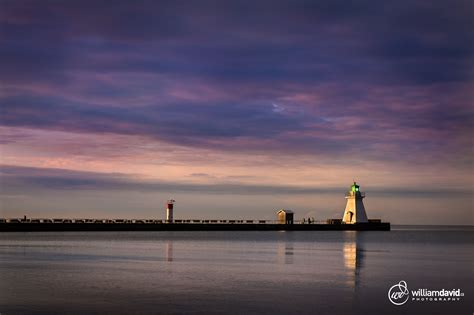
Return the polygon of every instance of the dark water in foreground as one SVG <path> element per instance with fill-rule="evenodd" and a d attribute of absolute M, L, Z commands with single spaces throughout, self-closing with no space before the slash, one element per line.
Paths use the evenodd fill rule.
<path fill-rule="evenodd" d="M 0 233 L 0 314 L 33 313 L 56 314 L 73 313 L 177 313 L 238 313 L 247 314 L 270 313 L 313 314 L 470 314 L 474 313 L 473 288 L 474 228 L 413 227 L 396 227 L 390 232 L 342 232 L 338 231 L 296 232 L 132 232 Z M 421 288 L 433 290 L 460 288 L 465 294 L 461 302 L 409 301 L 401 306 L 392 305 L 387 296 L 388 288 L 402 280 L 406 281 L 410 290 Z"/>

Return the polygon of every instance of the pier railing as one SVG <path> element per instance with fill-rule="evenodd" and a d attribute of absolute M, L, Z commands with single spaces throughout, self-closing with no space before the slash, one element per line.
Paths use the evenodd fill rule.
<path fill-rule="evenodd" d="M 273 220 L 231 219 L 233 220 L 225 219 L 176 219 L 169 223 L 167 220 L 155 219 L 113 219 L 71 218 L 14 218 L 0 218 L 0 223 L 25 223 L 42 224 L 46 223 L 53 224 L 128 224 L 185 224 L 280 224 L 281 222 L 277 220 Z M 327 220 L 313 220 L 309 221 L 307 219 L 303 220 L 297 220 L 293 221 L 293 224 L 327 224 Z"/>

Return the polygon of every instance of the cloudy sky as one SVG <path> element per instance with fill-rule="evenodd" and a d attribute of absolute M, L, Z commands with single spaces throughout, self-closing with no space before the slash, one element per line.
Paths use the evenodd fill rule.
<path fill-rule="evenodd" d="M 295 1 L 74 1 L 48 1 L 0 0 L 0 194 L 0 215 L 10 217 L 26 215 L 37 217 L 164 217 L 164 202 L 171 197 L 177 200 L 177 218 L 273 218 L 276 208 L 293 208 L 299 218 L 310 216 L 320 219 L 343 216 L 345 190 L 356 179 L 367 193 L 366 204 L 368 216 L 398 223 L 425 224 L 473 224 L 473 28 L 474 14 L 472 1 Z"/>

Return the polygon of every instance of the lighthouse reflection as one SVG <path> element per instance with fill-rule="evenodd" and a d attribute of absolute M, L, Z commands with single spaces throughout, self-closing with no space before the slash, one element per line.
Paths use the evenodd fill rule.
<path fill-rule="evenodd" d="M 173 242 L 170 240 L 168 240 L 165 244 L 165 257 L 166 261 L 171 262 L 173 261 Z"/>
<path fill-rule="evenodd" d="M 345 240 L 343 246 L 343 250 L 344 264 L 348 278 L 347 282 L 349 286 L 353 287 L 354 289 L 358 287 L 360 282 L 361 272 L 363 265 L 364 255 L 364 251 L 362 247 L 362 243 L 361 238 L 357 231 L 345 231 Z"/>

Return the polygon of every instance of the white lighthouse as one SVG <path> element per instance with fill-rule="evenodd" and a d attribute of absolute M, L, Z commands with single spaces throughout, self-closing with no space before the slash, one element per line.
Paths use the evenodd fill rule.
<path fill-rule="evenodd" d="M 359 185 L 357 185 L 355 181 L 351 186 L 350 190 L 346 195 L 347 202 L 345 210 L 343 217 L 342 222 L 347 224 L 362 223 L 368 223 L 368 220 L 363 202 L 363 198 L 365 198 L 365 193 L 360 192 Z"/>

